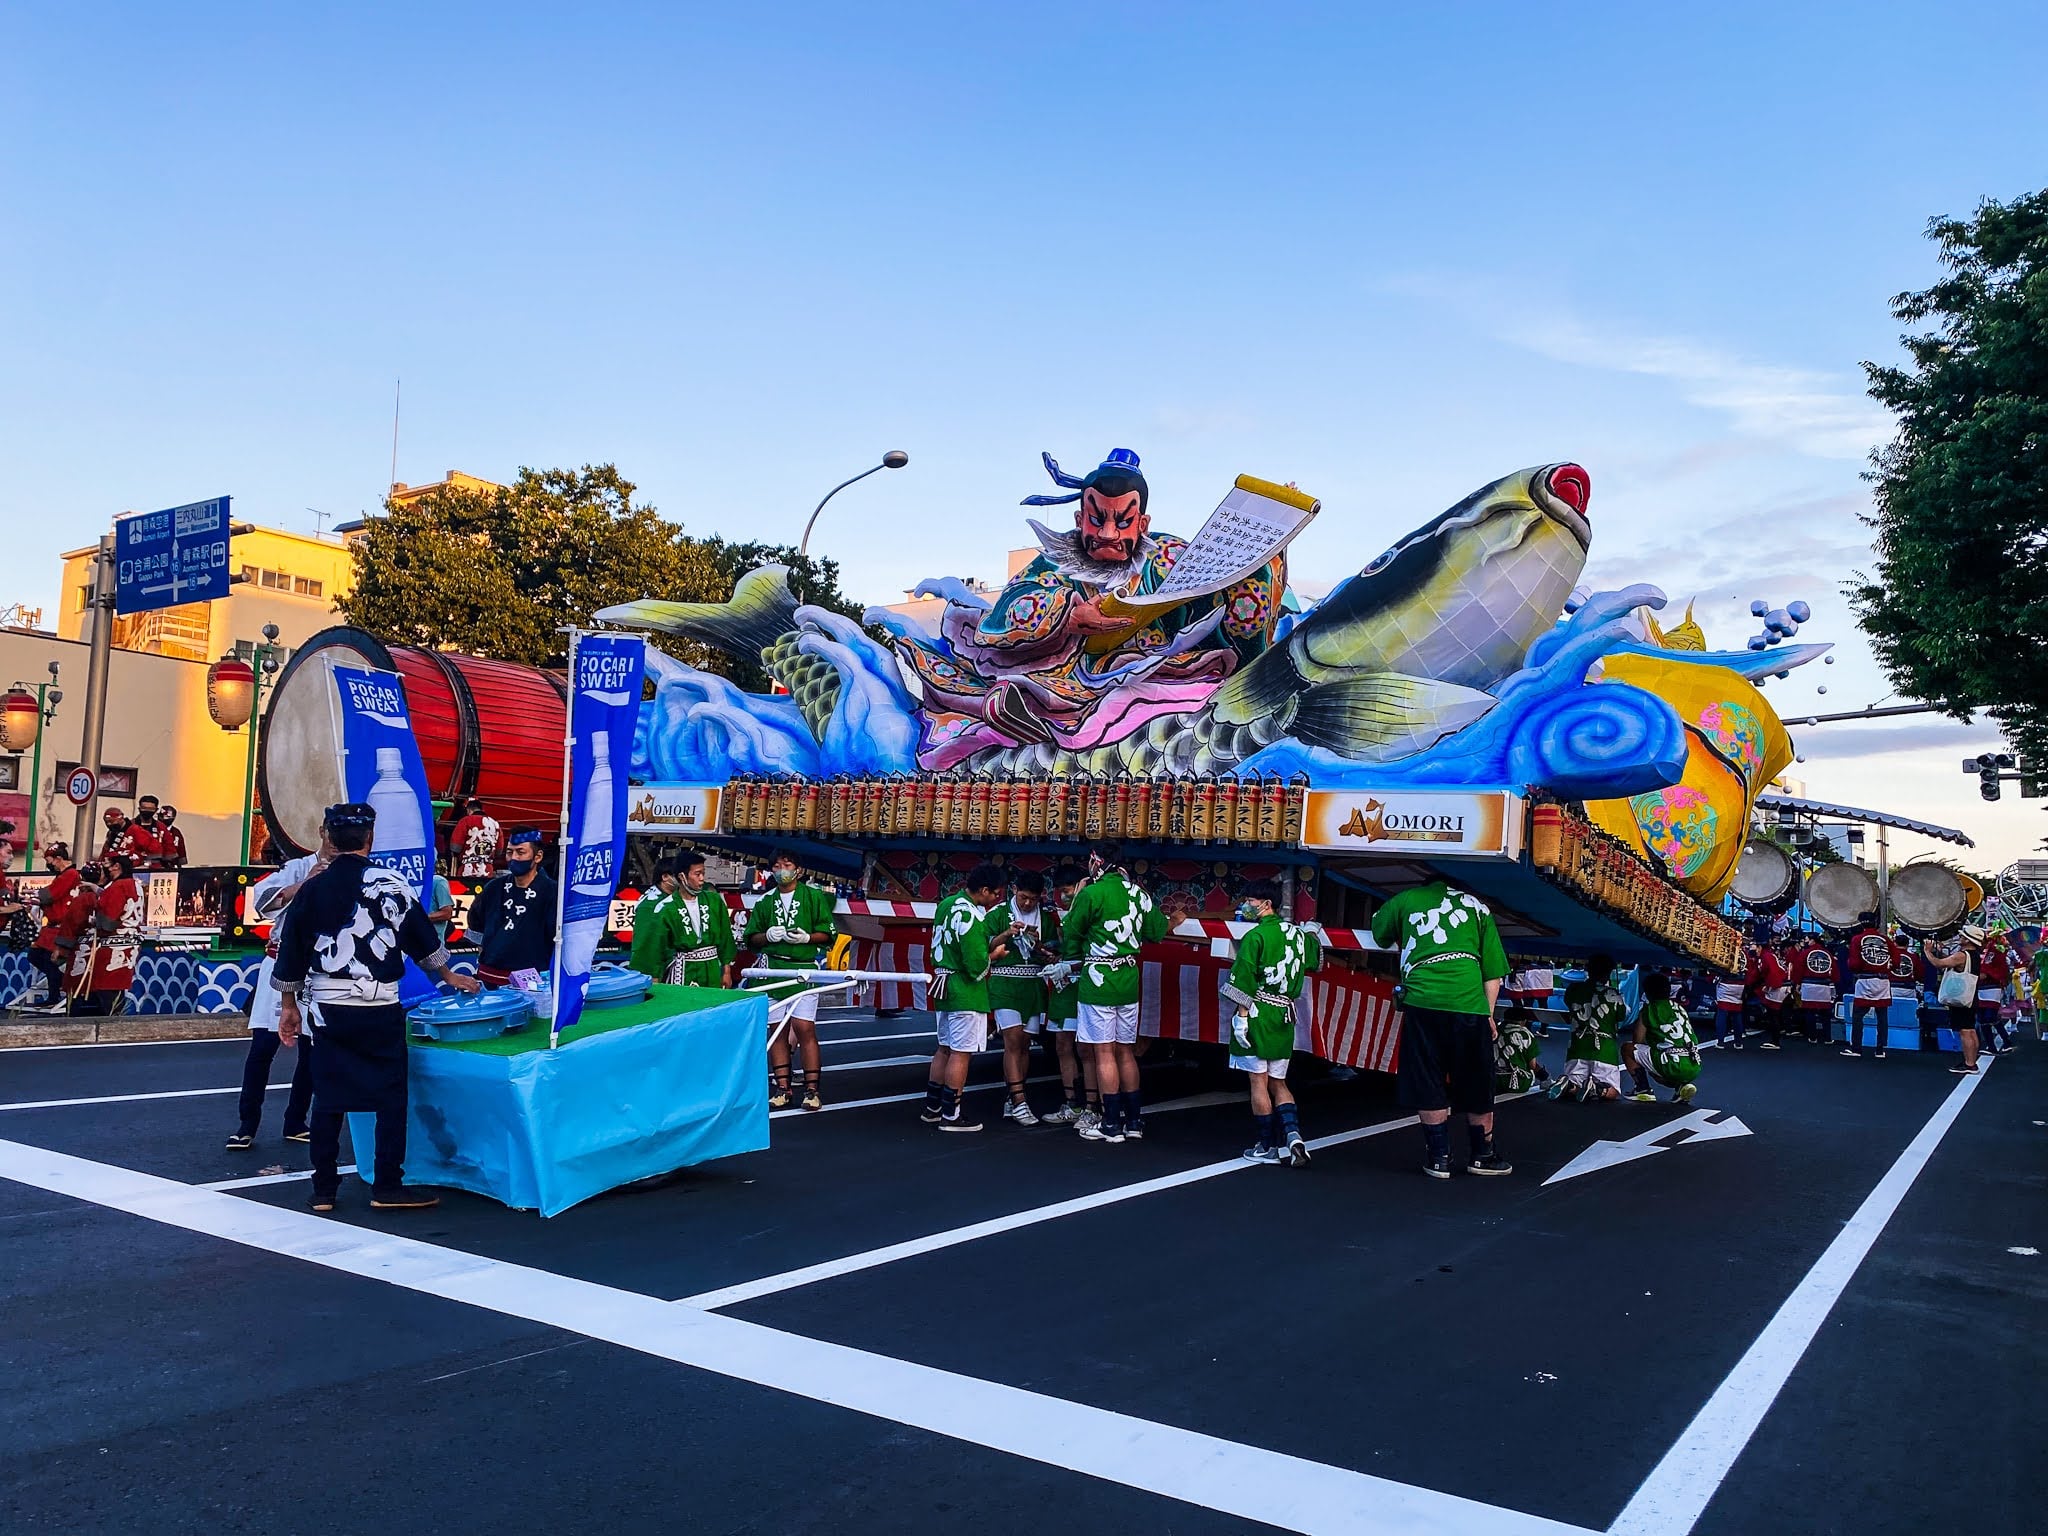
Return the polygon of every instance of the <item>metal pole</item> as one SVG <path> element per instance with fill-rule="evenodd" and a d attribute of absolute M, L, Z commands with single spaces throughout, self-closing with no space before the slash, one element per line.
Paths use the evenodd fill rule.
<path fill-rule="evenodd" d="M 1888 931 L 1890 923 L 1888 897 L 1889 875 L 1888 852 L 1888 830 L 1883 823 L 1879 823 L 1877 829 L 1877 879 L 1879 899 L 1879 925 Z"/>
<path fill-rule="evenodd" d="M 1284 920 L 1291 922 L 1295 920 L 1296 914 L 1297 874 L 1296 867 L 1291 863 L 1282 866 L 1280 881 L 1281 902 L 1280 910 Z"/>
<path fill-rule="evenodd" d="M 883 464 L 878 464 L 837 485 L 822 498 L 807 522 L 799 546 L 799 559 L 807 554 L 808 540 L 817 519 L 827 502 L 841 490 L 887 466 Z"/>
<path fill-rule="evenodd" d="M 562 978 L 563 919 L 572 869 L 562 855 L 570 839 L 569 818 L 572 793 L 574 732 L 575 726 L 574 707 L 577 696 L 577 660 L 583 630 L 570 627 L 567 665 L 568 688 L 565 706 L 561 808 L 558 821 L 556 938 L 551 958 L 549 1040 L 551 1050 L 559 1047 L 558 1025 Z"/>
<path fill-rule="evenodd" d="M 44 732 L 47 726 L 45 696 L 52 684 L 39 684 L 37 688 L 39 719 L 38 731 L 34 750 L 31 780 L 28 791 L 29 805 L 29 824 L 25 851 L 24 872 L 33 874 L 37 841 L 39 808 L 40 766 Z"/>
<path fill-rule="evenodd" d="M 93 775 L 94 792 L 76 811 L 73 847 L 74 856 L 83 861 L 92 845 L 90 838 L 91 819 L 95 808 L 103 742 L 105 709 L 110 658 L 114 595 L 108 588 L 107 574 L 114 564 L 114 536 L 111 531 L 101 537 L 94 561 L 93 596 L 90 605 L 92 625 L 80 764 Z"/>
<path fill-rule="evenodd" d="M 261 723 L 261 696 L 264 678 L 263 663 L 267 656 L 267 647 L 260 644 L 254 649 L 254 689 L 252 714 L 248 724 L 249 736 L 246 758 L 244 808 L 240 849 L 240 862 L 244 867 L 250 863 L 253 826 L 254 794 L 254 777 L 257 759 L 257 740 Z"/>

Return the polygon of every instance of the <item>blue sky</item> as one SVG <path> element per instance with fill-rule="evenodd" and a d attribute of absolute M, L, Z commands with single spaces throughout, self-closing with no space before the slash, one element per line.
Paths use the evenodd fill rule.
<path fill-rule="evenodd" d="M 1862 461 L 1887 424 L 1861 393 L 1859 360 L 1893 355 L 1887 296 L 1932 277 L 1925 219 L 2039 187 L 2048 158 L 2048 45 L 2038 6 L 1073 5 L 231 7 L 11 7 L 0 20 L 0 525 L 15 556 L 0 600 L 55 602 L 56 551 L 88 541 L 114 514 L 230 491 L 248 519 L 310 530 L 312 506 L 345 516 L 376 505 L 388 474 L 393 379 L 405 379 L 399 479 L 611 460 L 692 531 L 793 540 L 819 494 L 891 446 L 913 459 L 836 500 L 817 534 L 858 596 L 886 601 L 925 575 L 999 575 L 1044 449 L 1084 466 L 1115 445 L 1144 455 L 1159 525 L 1188 533 L 1238 472 L 1299 481 L 1327 507 L 1295 549 L 1298 574 L 1332 581 L 1474 486 L 1517 466 L 1572 457 L 1593 473 L 1596 583 L 1650 580 L 1699 605 L 1712 639 L 1740 644 L 1750 597 L 1807 598 L 1842 659 L 1775 685 L 1782 712 L 1868 703 L 1887 693 L 1834 592 L 1867 551 Z M 2038 803 L 1983 806 L 1957 759 L 1995 744 L 1991 729 L 1915 721 L 1799 732 L 1811 792 L 1966 826 L 1993 868 L 2048 833 Z"/>

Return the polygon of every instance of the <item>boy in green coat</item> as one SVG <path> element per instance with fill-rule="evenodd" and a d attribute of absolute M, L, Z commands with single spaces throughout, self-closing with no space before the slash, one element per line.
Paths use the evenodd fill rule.
<path fill-rule="evenodd" d="M 1100 1100 L 1093 1056 L 1077 1049 L 1078 1005 L 1078 981 L 1070 974 L 1056 969 L 1042 974 L 1047 977 L 1046 1030 L 1053 1042 L 1063 1087 L 1063 1104 L 1042 1118 L 1046 1124 L 1076 1124 L 1091 1108 L 1099 1118 Z M 1052 874 L 1052 898 L 1057 905 L 1055 935 L 1062 932 L 1064 924 L 1081 887 L 1087 883 L 1087 871 L 1073 864 L 1062 864 Z M 1056 941 L 1048 947 L 1048 954 L 1056 956 L 1060 951 Z M 1064 984 L 1055 984 L 1052 977 L 1065 975 Z"/>
<path fill-rule="evenodd" d="M 991 938 L 1007 936 L 1010 952 L 990 972 L 989 987 L 993 1023 L 1002 1041 L 1008 1098 L 1003 1117 L 1017 1126 L 1032 1127 L 1040 1122 L 1029 1106 L 1026 1091 L 1032 1037 L 1045 1029 L 1049 997 L 1042 966 L 1058 952 L 1059 916 L 1044 903 L 1045 877 L 1040 872 L 1020 871 L 1012 874 L 1009 900 L 996 906 L 986 921 Z"/>
<path fill-rule="evenodd" d="M 677 887 L 677 879 L 673 864 L 667 864 L 658 869 L 655 886 L 642 897 L 634 909 L 633 936 L 628 963 L 631 968 L 655 981 L 665 981 L 678 944 L 673 926 L 667 915 Z"/>
<path fill-rule="evenodd" d="M 1673 1089 L 1674 1102 L 1688 1102 L 1695 1096 L 1701 1061 L 1697 1040 L 1688 1018 L 1672 1000 L 1670 979 L 1659 972 L 1644 976 L 1642 985 L 1644 1000 L 1636 1021 L 1631 1053 L 1631 1070 L 1639 1090 L 1636 1099 L 1654 1103 L 1654 1094 L 1648 1086 L 1651 1077 Z"/>
<path fill-rule="evenodd" d="M 1585 1102 L 1620 1098 L 1620 1031 L 1627 1021 L 1627 1003 L 1621 991 L 1611 983 L 1614 961 L 1602 953 L 1589 958 L 1586 977 L 1565 989 L 1564 1004 L 1572 1024 L 1565 1073 L 1549 1090 L 1551 1098 L 1573 1097 Z"/>
<path fill-rule="evenodd" d="M 1540 1059 L 1541 1034 L 1529 1009 L 1520 1003 L 1512 1004 L 1499 1021 L 1495 1041 L 1495 1094 L 1525 1093 L 1547 1080 L 1550 1075 Z"/>
<path fill-rule="evenodd" d="M 1004 880 L 999 867 L 983 863 L 968 875 L 966 888 L 941 900 L 933 920 L 931 959 L 934 972 L 932 993 L 937 1037 L 921 1119 L 948 1132 L 980 1132 L 981 1122 L 963 1117 L 961 1100 L 972 1055 L 986 1045 L 990 1008 L 989 972 L 1009 951 L 1008 933 L 992 925 L 989 909 L 1002 900 Z"/>
<path fill-rule="evenodd" d="M 1142 942 L 1166 937 L 1164 915 L 1122 867 L 1115 849 L 1101 846 L 1090 853 L 1090 882 L 1079 892 L 1062 925 L 1061 952 L 1066 958 L 1056 977 L 1060 981 L 1079 974 L 1077 1037 L 1081 1046 L 1094 1056 L 1103 1107 L 1100 1119 L 1085 1113 L 1076 1124 L 1082 1139 L 1114 1143 L 1143 1138 L 1138 1064 L 1135 1049 L 1138 1030 L 1140 985 L 1139 950 Z"/>
<path fill-rule="evenodd" d="M 1226 1011 L 1232 1011 L 1230 1067 L 1248 1073 L 1251 1103 L 1259 1138 L 1242 1156 L 1249 1162 L 1272 1164 L 1288 1161 L 1297 1168 L 1309 1165 L 1309 1152 L 1299 1125 L 1297 1105 L 1286 1080 L 1295 1045 L 1294 1003 L 1321 961 L 1320 942 L 1295 924 L 1285 922 L 1274 912 L 1279 893 L 1275 882 L 1260 879 L 1247 884 L 1236 916 L 1254 925 L 1240 941 L 1232 968 L 1221 989 Z"/>
<path fill-rule="evenodd" d="M 674 985 L 727 988 L 731 987 L 737 950 L 729 908 L 716 890 L 707 890 L 706 861 L 701 854 L 685 853 L 673 863 L 678 886 L 666 912 L 674 933 L 676 948 L 665 979 Z"/>
<path fill-rule="evenodd" d="M 799 863 L 792 852 L 776 851 L 769 867 L 775 885 L 754 906 L 745 929 L 746 947 L 756 951 L 765 967 L 783 969 L 817 969 L 821 948 L 833 940 L 836 928 L 836 901 L 829 892 L 801 880 Z M 802 1107 L 808 1110 L 822 1109 L 820 1056 L 816 1033 L 817 993 L 806 990 L 797 995 L 784 1032 L 777 1034 L 769 1050 L 771 1073 L 770 1109 L 787 1108 L 792 1096 L 789 1036 L 793 1035 L 800 1050 L 805 1077 Z M 780 996 L 787 996 L 793 983 L 770 981 L 766 984 Z"/>

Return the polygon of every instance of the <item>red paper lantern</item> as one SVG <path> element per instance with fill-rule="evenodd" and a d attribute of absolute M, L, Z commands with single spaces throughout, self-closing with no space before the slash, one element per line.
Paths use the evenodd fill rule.
<path fill-rule="evenodd" d="M 17 681 L 0 702 L 0 746 L 10 752 L 22 752 L 34 747 L 41 723 L 41 708 L 36 695 Z"/>
<path fill-rule="evenodd" d="M 219 659 L 209 667 L 207 674 L 207 706 L 210 718 L 225 731 L 239 730 L 249 722 L 254 710 L 256 674 L 249 664 L 230 654 Z"/>

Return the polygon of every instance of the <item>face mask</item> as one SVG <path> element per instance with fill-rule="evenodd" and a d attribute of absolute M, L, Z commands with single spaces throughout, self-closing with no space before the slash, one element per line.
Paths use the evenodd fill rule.
<path fill-rule="evenodd" d="M 1250 901 L 1240 903 L 1236 913 L 1238 920 L 1248 922 L 1257 922 L 1262 915 L 1259 911 Z"/>
<path fill-rule="evenodd" d="M 793 885 L 797 880 L 799 871 L 789 868 L 778 868 L 773 871 L 773 876 L 777 883 L 786 886 Z"/>
<path fill-rule="evenodd" d="M 531 859 L 508 858 L 508 870 L 515 878 L 522 877 L 536 867 L 536 861 Z"/>

